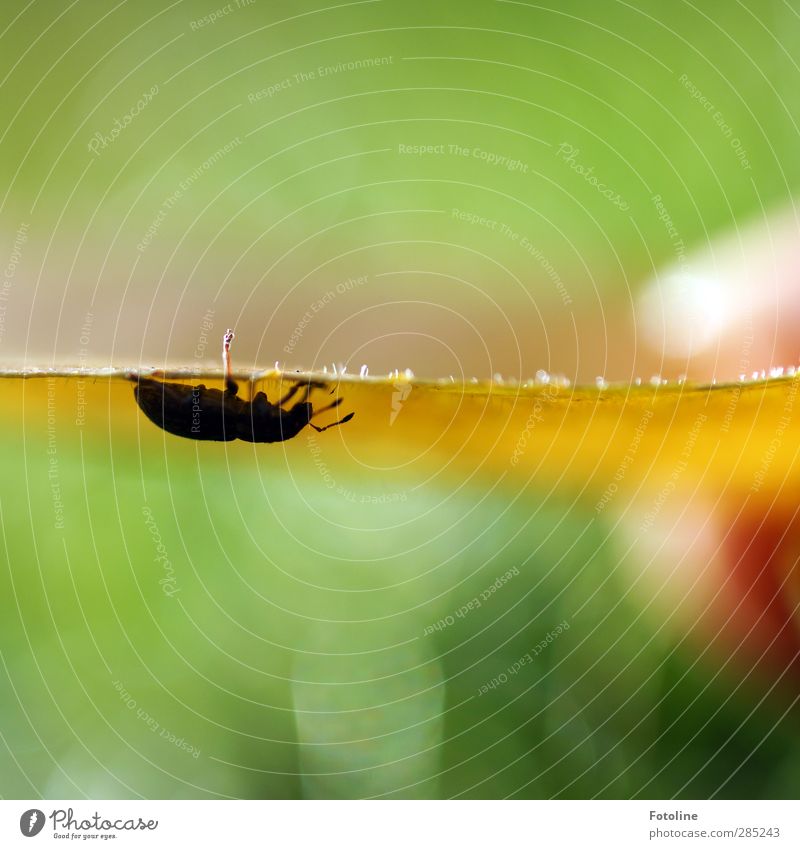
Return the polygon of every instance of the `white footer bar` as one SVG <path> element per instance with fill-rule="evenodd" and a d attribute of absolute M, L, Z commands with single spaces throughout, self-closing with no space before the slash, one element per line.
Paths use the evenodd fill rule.
<path fill-rule="evenodd" d="M 797 802 L 753 801 L 703 801 L 681 802 L 625 801 L 95 801 L 5 801 L 0 801 L 0 847 L 79 844 L 148 847 L 214 846 L 233 847 L 298 847 L 408 849 L 439 847 L 494 849 L 521 847 L 700 847 L 800 847 L 800 806 Z"/>

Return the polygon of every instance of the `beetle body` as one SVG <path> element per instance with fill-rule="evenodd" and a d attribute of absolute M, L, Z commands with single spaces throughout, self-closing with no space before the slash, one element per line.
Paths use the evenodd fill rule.
<path fill-rule="evenodd" d="M 308 425 L 319 432 L 350 421 L 354 412 L 324 427 L 318 427 L 311 422 L 311 418 L 318 414 L 337 407 L 341 402 L 341 398 L 315 411 L 308 399 L 311 389 L 322 388 L 324 384 L 310 381 L 295 383 L 278 403 L 270 403 L 264 392 L 258 392 L 249 402 L 238 396 L 238 385 L 232 378 L 229 350 L 234 334 L 229 330 L 224 336 L 223 351 L 226 378 L 224 390 L 207 388 L 204 384 L 194 385 L 159 381 L 152 378 L 135 378 L 134 396 L 138 405 L 150 420 L 169 433 L 186 438 L 211 441 L 231 441 L 237 439 L 255 443 L 269 443 L 282 441 L 292 438 Z M 304 396 L 287 410 L 282 407 L 300 391 Z"/>
<path fill-rule="evenodd" d="M 143 377 L 134 388 L 134 394 L 138 405 L 149 419 L 164 430 L 175 435 L 198 440 L 229 441 L 237 439 L 257 443 L 269 443 L 281 441 L 294 437 L 308 424 L 313 413 L 312 403 L 301 401 L 288 410 L 269 402 L 265 393 L 259 392 L 249 402 L 230 392 L 206 387 L 164 382 Z"/>

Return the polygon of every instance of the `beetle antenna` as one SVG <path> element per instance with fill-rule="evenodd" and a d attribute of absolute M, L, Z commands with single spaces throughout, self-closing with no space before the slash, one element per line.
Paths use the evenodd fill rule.
<path fill-rule="evenodd" d="M 223 338 L 223 363 L 226 391 L 234 396 L 238 394 L 238 386 L 233 378 L 230 351 L 230 346 L 235 336 L 233 330 L 227 329 Z"/>
<path fill-rule="evenodd" d="M 223 363 L 226 379 L 230 379 L 232 375 L 230 348 L 232 342 L 235 337 L 234 331 L 230 329 L 227 329 L 223 338 Z"/>
<path fill-rule="evenodd" d="M 222 349 L 224 374 L 226 382 L 232 380 L 232 371 L 230 349 L 231 344 L 235 336 L 233 329 L 227 329 L 223 338 L 223 351 Z"/>
<path fill-rule="evenodd" d="M 318 432 L 322 432 L 332 427 L 338 426 L 351 420 L 354 416 L 354 412 L 351 412 L 340 420 L 323 427 L 319 427 L 310 422 L 308 424 Z"/>

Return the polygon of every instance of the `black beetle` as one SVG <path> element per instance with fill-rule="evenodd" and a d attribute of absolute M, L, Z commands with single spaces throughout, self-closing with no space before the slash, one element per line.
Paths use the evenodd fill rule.
<path fill-rule="evenodd" d="M 264 392 L 259 392 L 248 402 L 238 396 L 238 386 L 232 377 L 230 346 L 234 336 L 233 331 L 227 329 L 223 341 L 223 356 L 226 390 L 209 389 L 203 384 L 193 386 L 177 383 L 164 382 L 150 378 L 131 377 L 138 382 L 134 389 L 135 401 L 149 419 L 164 430 L 175 435 L 198 440 L 228 441 L 239 439 L 250 442 L 280 442 L 294 437 L 307 425 L 320 432 L 347 422 L 353 418 L 353 412 L 327 426 L 319 427 L 310 422 L 312 417 L 338 406 L 343 398 L 316 410 L 307 399 L 312 389 L 323 388 L 324 384 L 312 381 L 298 382 L 275 404 L 269 402 Z M 305 395 L 288 410 L 281 408 L 302 390 Z"/>

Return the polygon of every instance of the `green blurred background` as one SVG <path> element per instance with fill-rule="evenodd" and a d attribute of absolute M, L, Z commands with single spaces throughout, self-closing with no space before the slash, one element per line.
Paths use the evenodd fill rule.
<path fill-rule="evenodd" d="M 652 196 L 661 195 L 687 252 L 790 203 L 800 179 L 797 148 L 799 3 L 560 2 L 550 7 L 519 2 L 101 3 L 5 3 L 0 26 L 2 310 L 0 360 L 5 365 L 215 365 L 222 330 L 236 327 L 236 366 L 369 366 L 372 374 L 409 367 L 419 376 L 528 378 L 543 368 L 577 380 L 624 379 L 665 363 L 637 342 L 635 304 L 643 284 L 678 255 Z M 432 469 L 426 479 L 333 457 L 337 487 L 328 487 L 306 440 L 283 448 L 199 445 L 162 436 L 135 409 L 128 389 L 57 382 L 50 387 L 4 389 L 2 460 L 0 793 L 6 797 L 633 796 L 783 796 L 796 794 L 800 742 L 787 693 L 771 692 L 721 650 L 704 656 L 663 608 L 629 589 L 640 573 L 621 540 L 568 492 L 516 491 L 467 480 L 456 491 Z M 475 694 L 578 610 L 576 624 L 501 687 Z M 512 568 L 520 570 L 478 610 L 426 634 Z M 180 591 L 173 595 L 153 541 L 155 527 Z M 51 442 L 55 440 L 63 523 L 54 511 Z"/>

